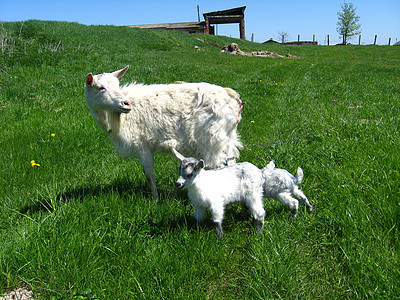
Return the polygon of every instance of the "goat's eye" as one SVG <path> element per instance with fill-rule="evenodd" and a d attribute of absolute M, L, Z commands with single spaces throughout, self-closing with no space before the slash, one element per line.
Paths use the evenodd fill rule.
<path fill-rule="evenodd" d="M 101 92 L 105 91 L 105 88 L 104 87 L 100 87 L 96 89 L 99 89 L 97 90 Z"/>

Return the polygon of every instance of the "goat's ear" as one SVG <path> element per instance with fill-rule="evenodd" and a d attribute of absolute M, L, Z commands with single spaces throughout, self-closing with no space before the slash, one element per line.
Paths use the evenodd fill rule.
<path fill-rule="evenodd" d="M 125 74 L 129 67 L 129 65 L 126 66 L 126 67 L 120 70 L 118 70 L 112 73 L 112 75 L 113 75 L 119 79 L 120 78 Z"/>
<path fill-rule="evenodd" d="M 197 171 L 203 168 L 204 168 L 205 165 L 204 160 L 201 159 L 196 165 L 195 168 L 196 172 Z"/>
<path fill-rule="evenodd" d="M 91 73 L 87 74 L 86 79 L 86 85 L 91 86 L 93 83 L 93 75 L 94 74 Z"/>
<path fill-rule="evenodd" d="M 181 163 L 185 158 L 182 154 L 181 154 L 174 148 L 172 149 L 174 154 Z"/>
<path fill-rule="evenodd" d="M 265 167 L 271 170 L 272 170 L 276 167 L 275 166 L 274 160 L 269 161 L 271 162 Z"/>

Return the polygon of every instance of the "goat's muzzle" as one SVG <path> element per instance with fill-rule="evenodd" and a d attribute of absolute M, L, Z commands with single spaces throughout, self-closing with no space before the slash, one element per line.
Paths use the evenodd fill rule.
<path fill-rule="evenodd" d="M 177 183 L 176 181 L 176 187 L 179 189 L 183 189 L 185 185 L 184 184 L 184 183 L 178 181 Z"/>
<path fill-rule="evenodd" d="M 132 107 L 132 106 L 130 102 L 131 101 L 125 100 L 123 101 L 121 101 L 119 105 L 119 108 L 122 113 L 129 113 L 131 111 Z"/>

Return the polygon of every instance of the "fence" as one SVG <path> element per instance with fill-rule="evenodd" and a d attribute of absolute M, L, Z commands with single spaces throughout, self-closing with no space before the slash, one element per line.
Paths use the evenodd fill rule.
<path fill-rule="evenodd" d="M 318 43 L 316 40 L 316 35 L 313 35 L 313 40 L 311 41 L 301 41 L 300 39 L 300 35 L 298 35 L 298 37 L 297 41 L 289 42 L 285 41 L 286 36 L 282 36 L 282 40 L 281 44 L 288 45 L 318 45 Z M 326 37 L 325 44 L 329 46 L 330 44 L 330 35 L 326 35 Z M 378 35 L 375 35 L 373 41 L 372 45 L 376 45 L 378 40 Z M 358 45 L 361 45 L 362 36 L 360 34 L 358 37 Z M 391 45 L 392 38 L 390 37 L 389 36 L 387 45 Z M 266 42 L 276 42 L 271 39 L 270 40 Z M 252 41 L 254 41 L 254 33 L 252 36 Z M 396 45 L 397 43 L 397 38 L 395 43 Z M 340 43 L 338 44 L 342 44 L 344 43 Z"/>

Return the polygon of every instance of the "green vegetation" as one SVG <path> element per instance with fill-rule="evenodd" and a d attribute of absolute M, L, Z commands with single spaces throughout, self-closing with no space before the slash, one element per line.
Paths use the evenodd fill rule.
<path fill-rule="evenodd" d="M 400 112 L 400 48 L 386 46 L 296 47 L 257 44 L 230 38 L 108 26 L 86 26 L 74 23 L 29 21 L 23 23 L 0 23 L 0 294 L 22 286 L 30 288 L 38 299 L 88 299 L 169 298 L 173 299 L 294 298 L 398 298 L 400 294 L 399 230 L 400 226 L 399 176 Z M 147 84 L 179 81 L 208 82 L 237 89 L 246 103 L 239 129 L 244 144 L 249 145 L 293 138 L 321 130 L 342 121 L 339 125 L 319 134 L 287 142 L 242 149 L 240 161 L 249 161 L 262 168 L 273 158 L 277 166 L 293 172 L 301 165 L 306 176 L 301 186 L 315 209 L 309 214 L 302 205 L 297 220 L 291 222 L 289 209 L 274 200 L 265 199 L 266 220 L 264 233 L 257 235 L 251 220 L 239 217 L 240 205 L 229 206 L 226 213 L 223 239 L 218 239 L 210 221 L 198 227 L 193 220 L 193 211 L 186 194 L 175 189 L 178 161 L 170 155 L 156 155 L 155 161 L 157 182 L 162 201 L 153 201 L 138 160 L 124 160 L 116 155 L 108 138 L 96 125 L 86 105 L 84 97 L 84 79 L 87 72 L 99 73 L 117 70 L 128 64 L 132 66 L 121 82 L 136 81 Z M 248 57 L 219 53 L 221 47 L 233 41 L 244 51 L 269 50 L 303 57 L 299 59 Z"/>

